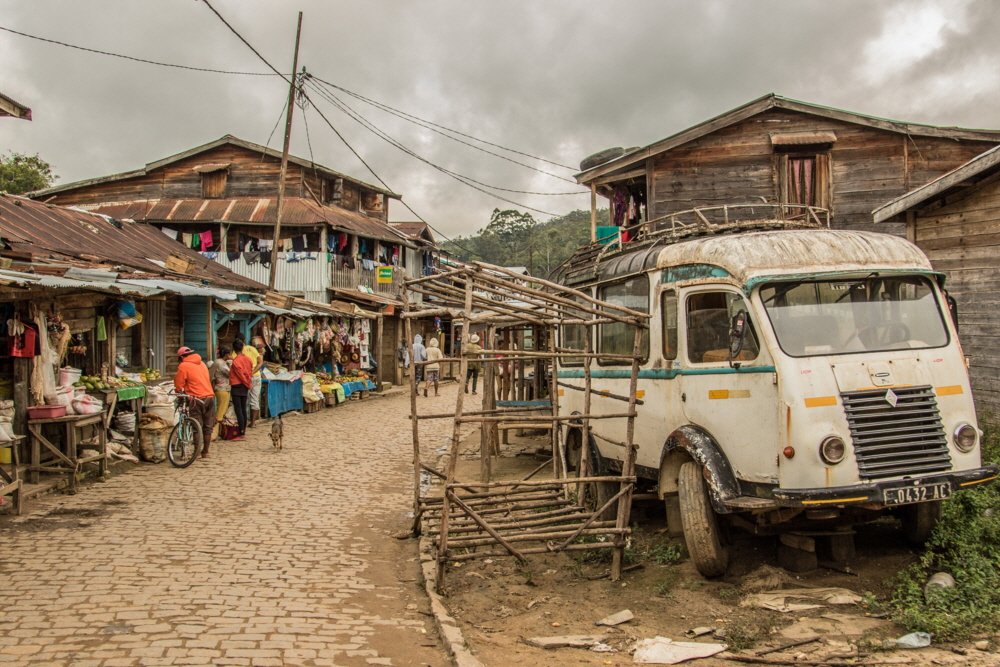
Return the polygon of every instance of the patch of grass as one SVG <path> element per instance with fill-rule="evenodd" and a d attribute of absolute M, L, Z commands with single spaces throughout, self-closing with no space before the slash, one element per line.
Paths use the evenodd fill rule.
<path fill-rule="evenodd" d="M 671 592 L 676 583 L 679 574 L 677 568 L 673 566 L 668 566 L 664 571 L 664 576 L 658 584 L 654 588 L 654 593 L 658 596 L 673 600 L 673 596 Z"/>
<path fill-rule="evenodd" d="M 1000 631 L 1000 484 L 993 482 L 972 489 L 957 491 L 951 500 L 944 502 L 942 517 L 919 560 L 892 580 L 893 592 L 888 604 L 896 619 L 910 631 L 932 632 L 939 641 L 963 640 L 975 634 Z M 1000 461 L 1000 425 L 994 415 L 986 414 L 981 417 L 981 425 L 984 429 L 981 445 L 983 463 Z M 954 587 L 941 589 L 925 600 L 924 587 L 927 580 L 934 572 L 949 572 L 957 581 Z"/>
<path fill-rule="evenodd" d="M 718 589 L 716 593 L 720 600 L 732 604 L 738 604 L 741 599 L 743 594 L 741 592 L 738 588 L 726 586 Z"/>
<path fill-rule="evenodd" d="M 698 590 L 705 584 L 705 580 L 687 580 L 681 584 L 681 587 L 685 589 L 693 592 Z"/>
<path fill-rule="evenodd" d="M 726 627 L 725 643 L 729 645 L 730 650 L 738 651 L 751 648 L 761 641 L 768 639 L 775 630 L 775 622 L 769 615 L 754 622 L 748 619 L 735 621 Z"/>

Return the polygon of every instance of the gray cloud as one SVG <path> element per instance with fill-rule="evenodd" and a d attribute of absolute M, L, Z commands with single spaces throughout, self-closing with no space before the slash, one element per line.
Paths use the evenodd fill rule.
<path fill-rule="evenodd" d="M 1000 5 L 993 0 L 891 1 L 622 1 L 611 3 L 440 0 L 436 2 L 304 0 L 294 4 L 261 0 L 214 0 L 214 4 L 276 67 L 289 69 L 296 9 L 305 11 L 301 61 L 315 75 L 372 98 L 457 130 L 570 165 L 603 147 L 647 144 L 769 92 L 880 116 L 945 125 L 1000 128 Z M 177 71 L 88 54 L 0 33 L 1 90 L 34 109 L 34 122 L 0 122 L 0 148 L 40 154 L 56 165 L 63 182 L 123 171 L 229 133 L 264 144 L 278 119 L 286 92 L 280 79 Z M 0 0 L 0 25 L 85 46 L 170 62 L 248 72 L 266 69 L 200 2 Z M 470 189 L 394 149 L 314 95 L 317 104 L 387 183 L 432 224 L 450 235 L 468 234 L 487 223 L 492 208 L 511 206 Z M 476 152 L 353 100 L 350 105 L 426 159 L 481 181 L 513 189 L 564 192 L 576 187 Z M 315 160 L 369 182 L 376 181 L 312 110 L 305 112 Z M 566 197 L 508 195 L 512 199 L 556 214 L 588 206 L 588 194 Z M 292 145 L 295 154 L 309 156 L 302 115 L 298 115 Z M 927 34 L 922 16 L 940 16 L 948 24 Z M 392 219 L 410 219 L 403 206 L 393 205 Z M 538 163 L 541 168 L 570 176 L 571 171 Z M 891 62 L 879 62 L 878 52 L 895 54 Z M 280 127 L 270 145 L 280 146 Z"/>

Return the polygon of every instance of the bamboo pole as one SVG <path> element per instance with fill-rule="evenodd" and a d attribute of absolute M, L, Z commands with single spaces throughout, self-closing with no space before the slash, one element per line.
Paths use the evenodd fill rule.
<path fill-rule="evenodd" d="M 585 351 L 587 355 L 584 362 L 584 414 L 591 414 L 592 381 L 591 365 L 593 350 L 593 340 L 594 330 L 589 328 L 585 331 Z M 584 418 L 581 436 L 581 464 L 578 476 L 586 476 L 590 463 L 590 418 Z M 584 501 L 586 493 L 586 484 L 580 483 L 577 487 L 578 504 L 585 507 Z"/>
<path fill-rule="evenodd" d="M 500 523 L 493 521 L 490 525 L 499 532 L 528 529 L 575 521 L 589 518 L 591 514 L 579 512 L 571 515 L 567 514 L 560 516 L 517 522 Z M 478 525 L 473 523 L 466 525 L 459 525 L 455 520 L 450 527 L 449 533 L 470 533 L 479 531 Z M 594 523 L 593 527 L 602 528 L 615 527 L 616 521 L 607 521 Z M 437 533 L 431 529 L 426 532 L 431 536 Z"/>
<path fill-rule="evenodd" d="M 462 414 L 465 391 L 467 384 L 468 357 L 463 352 L 461 356 L 460 369 L 460 387 L 457 394 L 455 416 L 452 441 L 450 447 L 450 457 L 447 476 L 446 490 L 453 487 L 458 456 L 458 449 L 461 436 Z M 444 594 L 447 550 L 448 522 L 450 512 L 449 499 L 454 496 L 446 492 L 442 510 L 438 556 L 436 584 L 438 594 Z M 472 281 L 467 279 L 465 287 L 465 313 L 471 312 L 472 296 Z M 463 338 L 470 336 L 470 323 L 467 318 L 463 320 L 462 331 Z M 412 421 L 417 424 L 417 419 Z"/>
<path fill-rule="evenodd" d="M 490 528 L 492 538 L 479 538 L 465 537 L 454 540 L 454 548 L 466 548 L 492 545 L 494 540 L 498 541 L 512 552 L 511 554 L 523 560 L 523 556 L 513 547 L 512 543 L 521 542 L 543 541 L 561 539 L 573 534 L 573 531 L 560 531 L 545 533 L 510 534 L 502 535 Z M 623 531 L 617 528 L 600 528 L 583 531 L 583 535 L 612 535 L 619 538 Z M 552 548 L 553 552 L 559 551 L 563 546 Z M 484 522 L 483 526 L 489 525 Z M 630 529 L 625 529 L 626 533 Z"/>
<path fill-rule="evenodd" d="M 449 496 L 452 501 L 456 504 L 498 543 L 502 546 L 521 563 L 526 560 L 523 555 L 487 523 L 471 508 L 449 491 L 445 497 Z M 444 545 L 447 538 L 446 525 L 447 527 L 447 520 L 442 523 L 441 544 Z M 489 540 L 485 540 L 484 544 L 490 544 Z"/>
<path fill-rule="evenodd" d="M 502 551 L 492 551 L 488 552 L 480 552 L 454 555 L 448 558 L 452 562 L 471 560 L 477 558 L 488 558 L 508 556 L 509 554 Z M 606 548 L 613 548 L 615 544 L 611 541 L 606 542 L 599 542 L 580 544 L 573 544 L 566 547 L 562 551 L 583 551 L 596 550 Z M 541 554 L 552 553 L 553 551 L 549 546 L 543 547 L 536 547 L 521 549 L 520 552 L 525 555 Z"/>
<path fill-rule="evenodd" d="M 525 486 L 560 485 L 571 484 L 579 482 L 609 482 L 634 483 L 637 479 L 633 476 L 592 476 L 584 478 L 537 480 L 526 480 L 502 482 L 474 482 L 470 483 L 454 484 L 448 483 L 447 488 L 469 487 L 484 488 L 495 488 L 512 485 Z"/>
<path fill-rule="evenodd" d="M 417 415 L 417 389 L 415 380 L 416 372 L 416 366 L 411 366 L 410 373 L 410 401 L 414 476 L 414 519 L 412 531 L 415 536 L 420 534 L 421 527 L 420 494 L 421 466 L 419 430 L 419 420 L 412 418 Z M 404 329 L 411 363 L 414 359 L 413 338 L 411 334 L 411 325 L 409 319 L 404 319 Z M 409 301 L 407 288 L 404 284 L 402 291 L 402 296 L 404 304 L 404 312 L 408 309 Z"/>
<path fill-rule="evenodd" d="M 635 466 L 635 453 L 634 438 L 635 416 L 635 398 L 637 390 L 637 386 L 642 337 L 642 330 L 636 326 L 634 332 L 633 357 L 629 391 L 629 412 L 631 416 L 627 419 L 626 436 L 626 450 L 622 473 L 624 477 L 634 476 Z M 634 484 L 622 482 L 621 487 L 622 496 L 618 504 L 618 528 L 624 528 L 628 526 L 631 508 L 631 496 Z M 621 577 L 624 552 L 624 541 L 620 535 L 616 537 L 616 547 L 613 557 L 610 576 L 610 581 L 618 581 Z"/>
<path fill-rule="evenodd" d="M 556 548 L 557 551 L 563 549 L 571 543 L 579 536 L 585 532 L 598 518 L 627 491 L 622 488 L 618 493 L 592 514 L 588 520 L 584 523 L 571 535 L 566 540 L 563 544 Z M 614 524 L 618 529 L 617 521 L 612 522 L 597 522 L 601 524 L 607 523 Z"/>
<path fill-rule="evenodd" d="M 628 397 L 616 394 L 603 390 L 596 390 L 590 389 L 589 392 L 591 394 L 626 402 L 630 400 Z M 584 392 L 589 390 L 585 387 L 581 387 L 565 382 L 558 382 L 559 386 L 571 389 L 575 391 Z M 637 399 L 636 401 L 636 405 L 644 405 L 644 401 Z"/>

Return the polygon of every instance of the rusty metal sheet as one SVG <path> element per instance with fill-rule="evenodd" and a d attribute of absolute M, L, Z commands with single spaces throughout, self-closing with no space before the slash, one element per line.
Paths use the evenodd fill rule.
<path fill-rule="evenodd" d="M 181 200 L 171 213 L 169 219 L 175 221 L 194 221 L 199 219 L 198 215 L 205 200 Z"/>
<path fill-rule="evenodd" d="M 743 285 L 752 277 L 834 272 L 860 272 L 878 270 L 899 270 L 932 271 L 931 263 L 917 246 L 896 236 L 872 232 L 825 230 L 780 230 L 705 237 L 677 243 L 659 250 L 656 266 L 662 268 L 690 264 L 706 264 L 721 267 Z"/>
<path fill-rule="evenodd" d="M 148 210 L 142 217 L 136 217 L 132 216 L 132 219 L 138 220 L 148 220 L 152 219 L 159 220 L 168 220 L 172 210 L 176 204 L 176 200 L 162 200 L 155 203 L 153 207 Z M 99 213 L 105 213 L 103 206 L 93 210 Z"/>
<path fill-rule="evenodd" d="M 264 291 L 264 285 L 234 273 L 168 237 L 153 226 L 129 221 L 113 220 L 109 217 L 80 210 L 44 204 L 27 198 L 0 194 L 0 236 L 11 240 L 13 249 L 33 255 L 68 258 L 99 264 L 121 265 L 156 275 L 170 274 L 162 265 L 171 254 L 181 254 L 195 261 L 197 277 L 215 285 L 253 291 Z"/>
<path fill-rule="evenodd" d="M 804 131 L 802 132 L 796 132 L 774 133 L 770 135 L 772 145 L 797 145 L 835 143 L 837 139 L 835 132 L 829 131 Z"/>

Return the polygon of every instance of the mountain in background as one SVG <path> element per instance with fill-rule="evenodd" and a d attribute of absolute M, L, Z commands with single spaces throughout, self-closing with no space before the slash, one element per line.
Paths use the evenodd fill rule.
<path fill-rule="evenodd" d="M 526 267 L 532 275 L 544 277 L 570 256 L 580 247 L 590 243 L 590 210 L 576 210 L 542 223 L 536 222 L 530 213 L 521 213 L 515 210 L 505 210 L 495 209 L 488 224 L 478 234 L 466 237 L 459 236 L 450 242 L 441 242 L 441 247 L 459 260 L 468 262 L 476 260 L 507 267 Z M 609 210 L 605 208 L 597 211 L 598 226 L 608 226 Z"/>

